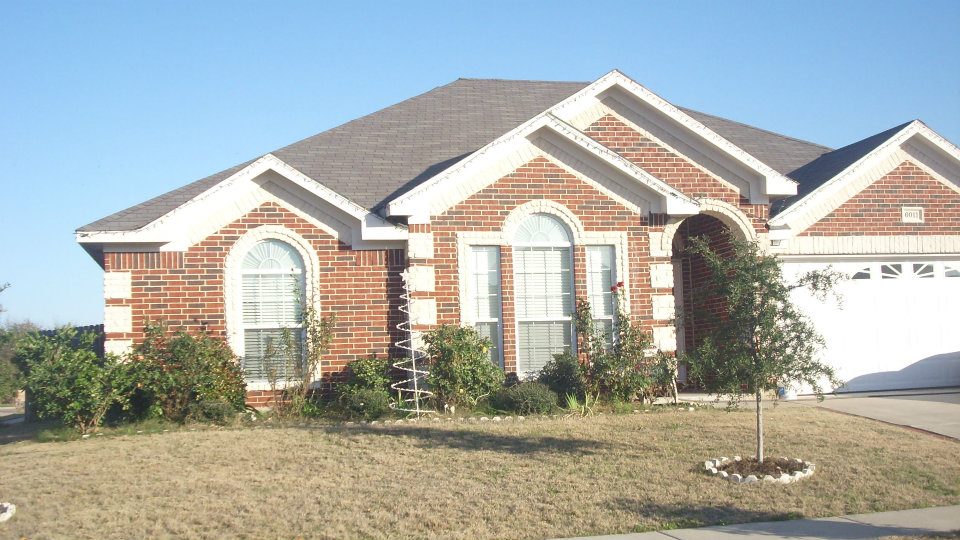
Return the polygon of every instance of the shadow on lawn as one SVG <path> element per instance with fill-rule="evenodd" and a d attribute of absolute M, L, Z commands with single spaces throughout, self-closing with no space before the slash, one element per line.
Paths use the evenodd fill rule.
<path fill-rule="evenodd" d="M 723 533 L 730 535 L 785 537 L 808 537 L 844 540 L 870 539 L 894 535 L 912 536 L 932 534 L 937 532 L 923 528 L 881 526 L 844 519 L 825 521 L 804 520 L 802 514 L 795 512 L 776 512 L 749 510 L 729 505 L 659 504 L 621 498 L 610 502 L 611 508 L 632 513 L 641 518 L 660 523 L 659 530 L 716 526 L 725 526 Z M 756 523 L 752 522 L 773 522 L 769 523 Z"/>
<path fill-rule="evenodd" d="M 608 450 L 614 446 L 607 442 L 570 437 L 536 436 L 499 433 L 495 430 L 483 431 L 438 428 L 424 425 L 395 425 L 373 426 L 365 424 L 350 426 L 326 426 L 321 428 L 330 433 L 342 434 L 349 433 L 360 433 L 376 436 L 415 439 L 418 446 L 423 448 L 436 447 L 444 447 L 461 450 L 490 451 L 514 454 L 560 453 L 580 455 L 590 455 L 602 450 Z"/>

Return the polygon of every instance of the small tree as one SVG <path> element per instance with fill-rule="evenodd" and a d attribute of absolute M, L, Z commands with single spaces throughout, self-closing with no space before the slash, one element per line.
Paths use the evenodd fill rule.
<path fill-rule="evenodd" d="M 302 328 L 286 329 L 282 331 L 278 346 L 269 346 L 266 357 L 279 359 L 281 368 L 276 362 L 268 361 L 271 366 L 268 372 L 268 378 L 274 398 L 274 412 L 282 416 L 302 416 L 315 389 L 313 384 L 322 378 L 321 368 L 324 357 L 328 353 L 333 340 L 336 321 L 334 316 L 323 317 L 313 306 L 303 305 L 301 316 Z M 283 382 L 283 392 L 276 392 Z M 302 339 L 302 344 L 297 338 L 298 334 Z M 283 372 L 282 379 L 279 371 Z"/>
<path fill-rule="evenodd" d="M 625 307 L 625 285 L 621 282 L 611 287 L 615 304 L 616 316 L 609 336 L 595 325 L 589 301 L 583 298 L 577 299 L 574 321 L 578 337 L 578 352 L 582 362 L 587 391 L 595 397 L 602 395 L 621 401 L 631 401 L 637 397 L 648 398 L 651 385 L 651 368 L 654 362 L 649 353 L 652 343 L 651 335 L 644 331 L 640 324 L 632 319 Z"/>
<path fill-rule="evenodd" d="M 756 243 L 741 240 L 731 236 L 732 251 L 725 255 L 715 252 L 704 238 L 693 238 L 688 251 L 703 258 L 710 273 L 710 294 L 724 303 L 724 309 L 712 329 L 689 358 L 692 373 L 709 393 L 729 394 L 731 406 L 747 395 L 753 396 L 756 404 L 757 461 L 764 462 L 762 399 L 763 393 L 793 383 L 807 383 L 819 398 L 823 398 L 822 380 L 827 380 L 836 387 L 840 384 L 832 367 L 817 361 L 817 353 L 823 344 L 823 340 L 808 319 L 796 307 L 790 299 L 791 290 L 808 287 L 818 298 L 824 298 L 844 276 L 831 270 L 807 273 L 794 284 L 788 284 L 782 274 L 781 263 L 776 257 L 763 253 Z"/>

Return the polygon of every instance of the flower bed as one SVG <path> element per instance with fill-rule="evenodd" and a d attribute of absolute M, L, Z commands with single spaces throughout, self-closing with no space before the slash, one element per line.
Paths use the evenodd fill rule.
<path fill-rule="evenodd" d="M 754 457 L 744 459 L 737 455 L 733 459 L 725 457 L 704 461 L 704 468 L 707 473 L 738 484 L 767 483 L 778 483 L 785 484 L 794 482 L 810 476 L 815 472 L 815 464 L 796 458 L 766 458 L 763 463 L 758 463 Z"/>

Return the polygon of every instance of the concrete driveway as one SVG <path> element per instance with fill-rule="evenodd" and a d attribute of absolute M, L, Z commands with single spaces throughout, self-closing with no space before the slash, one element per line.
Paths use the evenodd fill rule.
<path fill-rule="evenodd" d="M 822 402 L 802 400 L 793 403 L 818 406 L 836 411 L 874 419 L 889 423 L 917 428 L 960 440 L 960 388 L 951 388 L 900 393 L 894 392 L 883 392 L 849 395 L 829 396 Z"/>

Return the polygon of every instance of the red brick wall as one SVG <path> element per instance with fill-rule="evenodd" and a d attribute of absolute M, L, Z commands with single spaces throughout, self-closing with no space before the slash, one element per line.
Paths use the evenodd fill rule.
<path fill-rule="evenodd" d="M 399 276 L 406 264 L 403 250 L 355 251 L 291 212 L 273 203 L 267 203 L 228 225 L 183 253 L 105 253 L 105 271 L 123 270 L 132 272 L 132 299 L 107 299 L 107 305 L 128 305 L 132 307 L 133 333 L 109 333 L 106 338 L 142 340 L 144 324 L 149 321 L 164 320 L 174 329 L 181 328 L 191 331 L 205 330 L 216 336 L 225 337 L 224 292 L 224 262 L 231 247 L 244 233 L 261 225 L 282 225 L 297 233 L 310 243 L 319 255 L 318 298 L 322 315 L 335 314 L 337 319 L 334 341 L 322 368 L 325 380 L 338 377 L 348 362 L 370 354 L 385 355 L 394 352 L 392 344 L 398 339 L 394 326 L 399 323 L 398 298 L 402 284 Z"/>
<path fill-rule="evenodd" d="M 738 207 L 752 222 L 757 231 L 764 233 L 769 212 L 768 206 L 750 204 L 747 199 L 729 185 L 719 181 L 694 163 L 662 146 L 633 129 L 615 116 L 606 115 L 585 129 L 585 133 L 657 178 L 687 195 L 696 198 L 710 198 L 724 201 Z"/>
<path fill-rule="evenodd" d="M 911 162 L 905 162 L 869 186 L 803 232 L 800 236 L 894 235 L 931 235 L 960 234 L 960 194 L 944 185 Z M 901 223 L 901 206 L 919 206 L 924 208 L 924 223 Z"/>
<path fill-rule="evenodd" d="M 632 315 L 652 326 L 649 269 L 650 259 L 647 233 L 650 227 L 645 217 L 638 215 L 590 185 L 543 158 L 536 158 L 433 219 L 430 229 L 434 237 L 434 259 L 410 262 L 434 265 L 436 273 L 436 292 L 428 295 L 437 299 L 439 324 L 460 324 L 457 233 L 461 231 L 477 231 L 498 232 L 503 229 L 505 218 L 517 207 L 533 200 L 545 199 L 564 205 L 579 218 L 587 231 L 625 231 L 628 236 L 628 264 Z M 512 249 L 508 246 L 501 246 L 501 276 L 503 304 L 504 358 L 507 371 L 515 370 L 516 348 Z M 576 296 L 586 297 L 585 247 L 577 244 L 574 249 L 574 287 Z"/>

